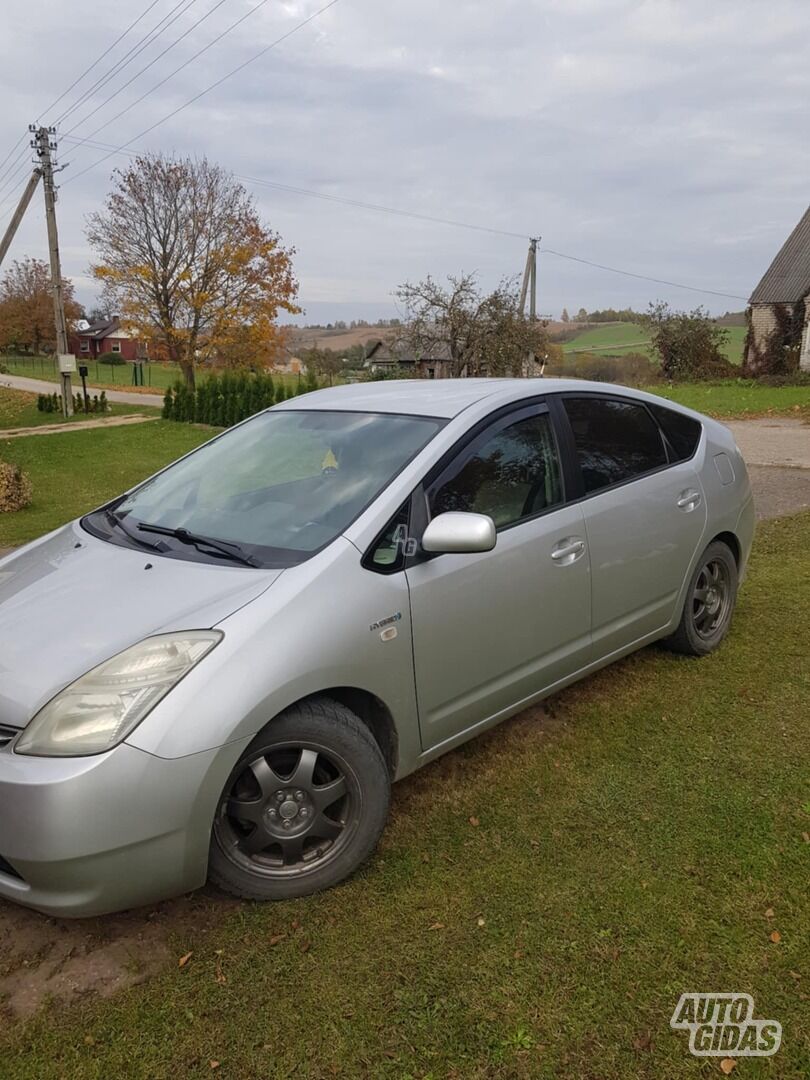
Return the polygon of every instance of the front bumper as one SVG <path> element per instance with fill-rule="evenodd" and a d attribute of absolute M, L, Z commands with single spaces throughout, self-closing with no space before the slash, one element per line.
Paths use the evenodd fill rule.
<path fill-rule="evenodd" d="M 106 754 L 81 758 L 50 758 L 15 755 L 9 746 L 0 752 L 0 858 L 0 896 L 55 916 L 92 916 L 164 899 L 202 885 L 206 879 L 211 826 L 215 809 L 228 775 L 249 739 L 215 749 L 175 759 L 162 759 L 123 743 Z"/>

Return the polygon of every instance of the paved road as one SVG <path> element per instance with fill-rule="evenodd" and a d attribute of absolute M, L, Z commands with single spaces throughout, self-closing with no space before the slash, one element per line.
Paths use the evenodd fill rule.
<path fill-rule="evenodd" d="M 810 425 L 797 418 L 775 417 L 727 422 L 747 463 L 751 465 L 776 466 L 810 469 Z"/>
<path fill-rule="evenodd" d="M 56 383 L 24 377 L 4 374 L 0 376 L 0 385 L 11 388 L 38 394 L 51 394 L 59 389 Z M 112 402 L 134 405 L 163 407 L 163 398 L 160 394 L 146 393 L 140 393 L 112 390 L 103 388 L 108 400 Z M 101 393 L 101 389 L 88 387 L 88 393 L 92 395 Z"/>

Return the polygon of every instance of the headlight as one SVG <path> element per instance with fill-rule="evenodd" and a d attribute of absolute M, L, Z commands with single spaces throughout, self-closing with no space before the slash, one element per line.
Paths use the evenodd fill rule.
<path fill-rule="evenodd" d="M 223 638 L 219 631 L 189 631 L 156 636 L 134 645 L 93 669 L 65 688 L 43 707 L 27 727 L 14 748 L 16 753 L 40 756 L 86 756 L 107 751 L 125 739 L 159 701 Z"/>

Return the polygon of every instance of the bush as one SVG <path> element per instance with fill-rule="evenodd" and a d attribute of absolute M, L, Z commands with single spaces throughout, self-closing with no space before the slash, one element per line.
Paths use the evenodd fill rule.
<path fill-rule="evenodd" d="M 32 487 L 29 477 L 16 465 L 0 462 L 0 512 L 15 512 L 29 506 L 32 500 Z"/>
<path fill-rule="evenodd" d="M 98 363 L 113 366 L 122 366 L 126 364 L 126 361 L 120 353 L 113 353 L 102 353 L 96 358 Z"/>
<path fill-rule="evenodd" d="M 39 412 L 48 413 L 61 413 L 61 399 L 56 393 L 48 395 L 39 394 L 37 398 L 37 408 Z"/>
<path fill-rule="evenodd" d="M 690 312 L 672 311 L 666 303 L 659 302 L 650 306 L 642 324 L 650 330 L 653 346 L 659 355 L 662 373 L 666 379 L 679 381 L 710 380 L 737 376 L 738 371 L 726 358 L 722 350 L 727 338 L 727 331 L 718 325 L 705 310 L 699 307 Z"/>
<path fill-rule="evenodd" d="M 162 413 L 163 418 L 188 423 L 196 422 L 223 427 L 229 427 L 273 405 L 275 401 L 283 400 L 283 386 L 276 388 L 270 374 L 225 371 L 220 376 L 211 376 L 194 390 L 179 382 L 165 392 Z"/>

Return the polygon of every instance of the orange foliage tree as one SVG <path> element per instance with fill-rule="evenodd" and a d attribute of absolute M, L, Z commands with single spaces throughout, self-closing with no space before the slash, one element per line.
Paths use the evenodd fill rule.
<path fill-rule="evenodd" d="M 19 261 L 14 261 L 0 282 L 0 349 L 26 351 L 36 354 L 46 350 L 54 351 L 56 342 L 54 312 L 49 264 L 41 260 L 27 257 Z M 69 326 L 82 315 L 81 306 L 75 301 L 72 283 L 64 278 L 62 284 L 66 318 Z"/>
<path fill-rule="evenodd" d="M 102 282 L 104 306 L 119 313 L 125 326 L 152 346 L 152 355 L 162 355 L 179 364 L 188 385 L 193 388 L 197 362 L 215 359 L 232 366 L 262 367 L 276 359 L 285 338 L 276 320 L 280 311 L 296 313 L 297 282 L 292 271 L 293 249 L 283 247 L 279 236 L 261 222 L 251 197 L 232 175 L 206 160 L 173 159 L 157 154 L 136 158 L 128 168 L 114 172 L 114 185 L 102 212 L 89 215 L 87 236 L 98 258 L 91 271 Z"/>

